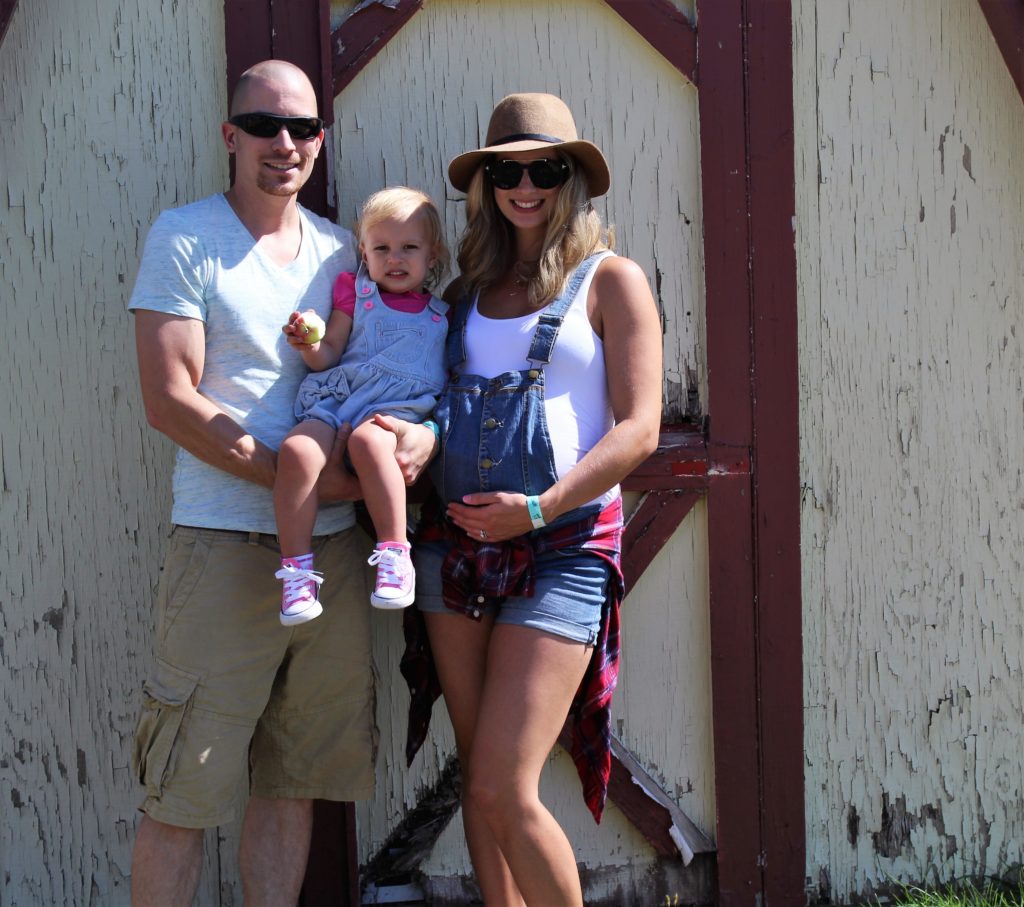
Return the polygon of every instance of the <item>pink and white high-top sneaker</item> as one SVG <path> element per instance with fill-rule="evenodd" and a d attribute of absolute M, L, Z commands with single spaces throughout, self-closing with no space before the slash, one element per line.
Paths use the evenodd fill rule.
<path fill-rule="evenodd" d="M 410 546 L 405 542 L 385 541 L 379 542 L 368 560 L 369 565 L 377 567 L 375 590 L 371 595 L 371 604 L 378 609 L 400 609 L 411 605 L 415 596 L 415 572 L 410 556 Z"/>

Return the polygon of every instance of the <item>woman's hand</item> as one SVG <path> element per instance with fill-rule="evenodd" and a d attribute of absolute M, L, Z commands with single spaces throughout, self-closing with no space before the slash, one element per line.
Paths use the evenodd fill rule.
<path fill-rule="evenodd" d="M 413 485 L 419 477 L 426 465 L 431 461 L 439 446 L 435 434 L 429 427 L 394 417 L 378 414 L 373 417 L 375 424 L 397 435 L 395 457 L 407 486 Z"/>
<path fill-rule="evenodd" d="M 343 456 L 352 428 L 346 423 L 337 432 L 334 443 L 324 468 L 321 472 L 317 484 L 317 494 L 320 502 L 354 501 L 363 499 L 363 495 L 358 477 L 347 469 L 343 461 Z"/>
<path fill-rule="evenodd" d="M 523 535 L 533 528 L 526 502 L 526 496 L 520 493 L 498 492 L 480 492 L 464 496 L 461 503 L 452 501 L 447 508 L 447 516 L 475 540 L 500 542 Z"/>

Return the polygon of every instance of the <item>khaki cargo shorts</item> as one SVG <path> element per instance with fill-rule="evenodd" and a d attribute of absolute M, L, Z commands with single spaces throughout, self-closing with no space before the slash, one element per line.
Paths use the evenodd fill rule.
<path fill-rule="evenodd" d="M 369 572 L 365 562 L 372 545 L 358 528 L 314 540 L 315 568 L 326 576 L 320 595 L 325 612 L 315 620 L 289 628 L 279 622 L 281 583 L 274 576 L 281 563 L 275 536 L 175 526 L 162 573 L 157 605 L 156 658 L 143 687 L 143 703 L 135 740 L 134 767 L 146 793 L 141 809 L 157 821 L 181 827 L 206 828 L 239 819 L 249 794 L 267 798 L 314 798 L 343 801 L 367 798 L 373 791 L 377 736 L 370 638 Z"/>

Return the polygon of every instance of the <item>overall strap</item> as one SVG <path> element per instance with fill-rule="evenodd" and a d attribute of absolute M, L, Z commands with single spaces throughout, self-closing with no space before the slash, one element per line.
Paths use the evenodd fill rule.
<path fill-rule="evenodd" d="M 544 310 L 540 313 L 528 357 L 531 362 L 545 364 L 549 362 L 557 336 L 566 314 L 587 275 L 598 262 L 613 253 L 606 250 L 592 255 L 580 263 L 569 279 L 563 292 Z"/>
<path fill-rule="evenodd" d="M 451 374 L 467 359 L 465 344 L 465 328 L 469 313 L 473 302 L 466 294 L 462 294 L 456 302 L 446 340 L 446 368 Z"/>
<path fill-rule="evenodd" d="M 449 308 L 448 304 L 438 297 L 432 294 L 431 294 L 427 304 L 431 311 L 438 315 L 445 316 Z"/>

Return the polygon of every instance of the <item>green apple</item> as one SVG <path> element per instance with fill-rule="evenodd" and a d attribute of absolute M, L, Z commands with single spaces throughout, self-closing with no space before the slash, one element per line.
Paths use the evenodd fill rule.
<path fill-rule="evenodd" d="M 299 319 L 297 319 L 297 327 L 299 332 L 307 343 L 312 344 L 319 342 L 323 338 L 326 327 L 324 320 L 318 316 L 315 312 L 309 311 L 300 315 Z"/>

